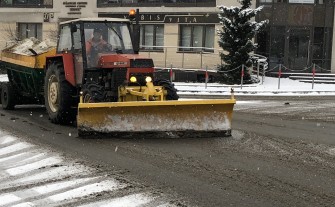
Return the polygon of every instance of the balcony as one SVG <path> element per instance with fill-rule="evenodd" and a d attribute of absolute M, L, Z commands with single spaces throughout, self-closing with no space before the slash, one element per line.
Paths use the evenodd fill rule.
<path fill-rule="evenodd" d="M 121 7 L 133 6 L 142 7 L 156 7 L 160 6 L 173 7 L 215 7 L 216 5 L 216 0 L 97 0 L 97 7 Z"/>
<path fill-rule="evenodd" d="M 0 0 L 0 8 L 52 8 L 53 6 L 53 0 Z"/>

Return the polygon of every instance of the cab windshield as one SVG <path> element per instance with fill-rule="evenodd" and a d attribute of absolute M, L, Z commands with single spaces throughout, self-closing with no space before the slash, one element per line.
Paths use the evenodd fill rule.
<path fill-rule="evenodd" d="M 132 54 L 134 53 L 129 30 L 128 24 L 120 22 L 115 23 L 111 22 L 93 22 L 91 23 L 84 23 L 84 28 L 85 42 L 95 42 L 94 37 L 95 33 L 101 33 L 99 41 L 102 41 L 106 44 L 108 44 L 108 50 L 99 51 L 102 53 L 111 53 L 116 52 L 114 53 Z"/>

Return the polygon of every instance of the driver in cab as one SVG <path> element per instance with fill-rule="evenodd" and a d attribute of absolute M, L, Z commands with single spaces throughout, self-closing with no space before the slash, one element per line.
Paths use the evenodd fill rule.
<path fill-rule="evenodd" d="M 98 59 L 98 54 L 110 51 L 112 51 L 112 49 L 111 45 L 106 42 L 102 37 L 102 30 L 100 29 L 94 29 L 93 33 L 93 37 L 89 39 L 86 43 L 86 52 L 88 61 L 88 65 L 92 67 L 97 67 Z"/>

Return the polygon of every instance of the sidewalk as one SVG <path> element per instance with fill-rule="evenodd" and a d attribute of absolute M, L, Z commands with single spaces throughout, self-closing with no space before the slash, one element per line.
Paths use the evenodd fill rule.
<path fill-rule="evenodd" d="M 232 88 L 235 95 L 244 95 L 251 96 L 249 95 L 264 96 L 318 96 L 322 95 L 327 96 L 335 96 L 335 84 L 324 84 L 314 83 L 314 87 L 312 83 L 304 83 L 297 80 L 292 80 L 288 78 L 280 78 L 280 83 L 278 78 L 269 77 L 265 77 L 263 84 L 261 82 L 256 84 L 242 85 L 227 85 L 215 83 L 208 83 L 206 88 L 206 83 L 186 83 L 174 82 L 175 86 L 178 90 L 178 94 L 183 95 L 216 95 L 230 95 Z"/>
<path fill-rule="evenodd" d="M 288 78 L 281 78 L 279 83 L 278 78 L 269 77 L 265 77 L 263 84 L 262 82 L 255 84 L 243 85 L 241 88 L 241 85 L 227 85 L 216 83 L 208 83 L 206 88 L 206 83 L 194 83 L 174 82 L 175 86 L 178 90 L 178 94 L 183 95 L 209 95 L 213 96 L 218 95 L 218 96 L 227 95 L 231 95 L 231 90 L 233 87 L 235 95 L 260 96 L 318 96 L 322 95 L 327 96 L 335 96 L 335 84 L 328 84 L 314 83 L 314 87 L 312 83 L 304 83 L 297 80 L 292 80 Z M 7 76 L 8 75 L 0 74 L 0 81 L 8 81 Z"/>

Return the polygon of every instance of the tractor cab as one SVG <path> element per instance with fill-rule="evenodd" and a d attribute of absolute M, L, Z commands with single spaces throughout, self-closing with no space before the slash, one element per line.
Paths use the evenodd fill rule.
<path fill-rule="evenodd" d="M 97 67 L 100 56 L 104 54 L 134 54 L 133 47 L 129 30 L 129 24 L 122 22 L 84 22 L 83 26 L 84 28 L 84 34 L 86 55 L 87 63 L 88 67 Z"/>
<path fill-rule="evenodd" d="M 85 68 L 94 68 L 99 67 L 98 62 L 100 57 L 106 54 L 134 54 L 132 38 L 130 31 L 130 21 L 126 19 L 108 18 L 81 18 L 83 19 L 74 20 L 61 23 L 60 28 L 59 39 L 57 49 L 57 53 L 71 53 L 75 55 L 75 60 L 82 61 L 81 65 Z"/>
<path fill-rule="evenodd" d="M 71 54 L 73 59 L 75 71 L 75 85 L 80 85 L 85 84 L 85 80 L 90 79 L 87 69 L 91 71 L 100 71 L 101 68 L 109 68 L 113 70 L 114 66 L 107 63 L 115 62 L 114 59 L 119 59 L 121 54 L 130 55 L 134 55 L 133 43 L 132 38 L 138 38 L 131 35 L 131 27 L 132 22 L 127 19 L 109 18 L 83 18 L 75 20 L 67 21 L 60 24 L 59 38 L 57 48 L 57 53 L 63 55 L 67 53 Z"/>

